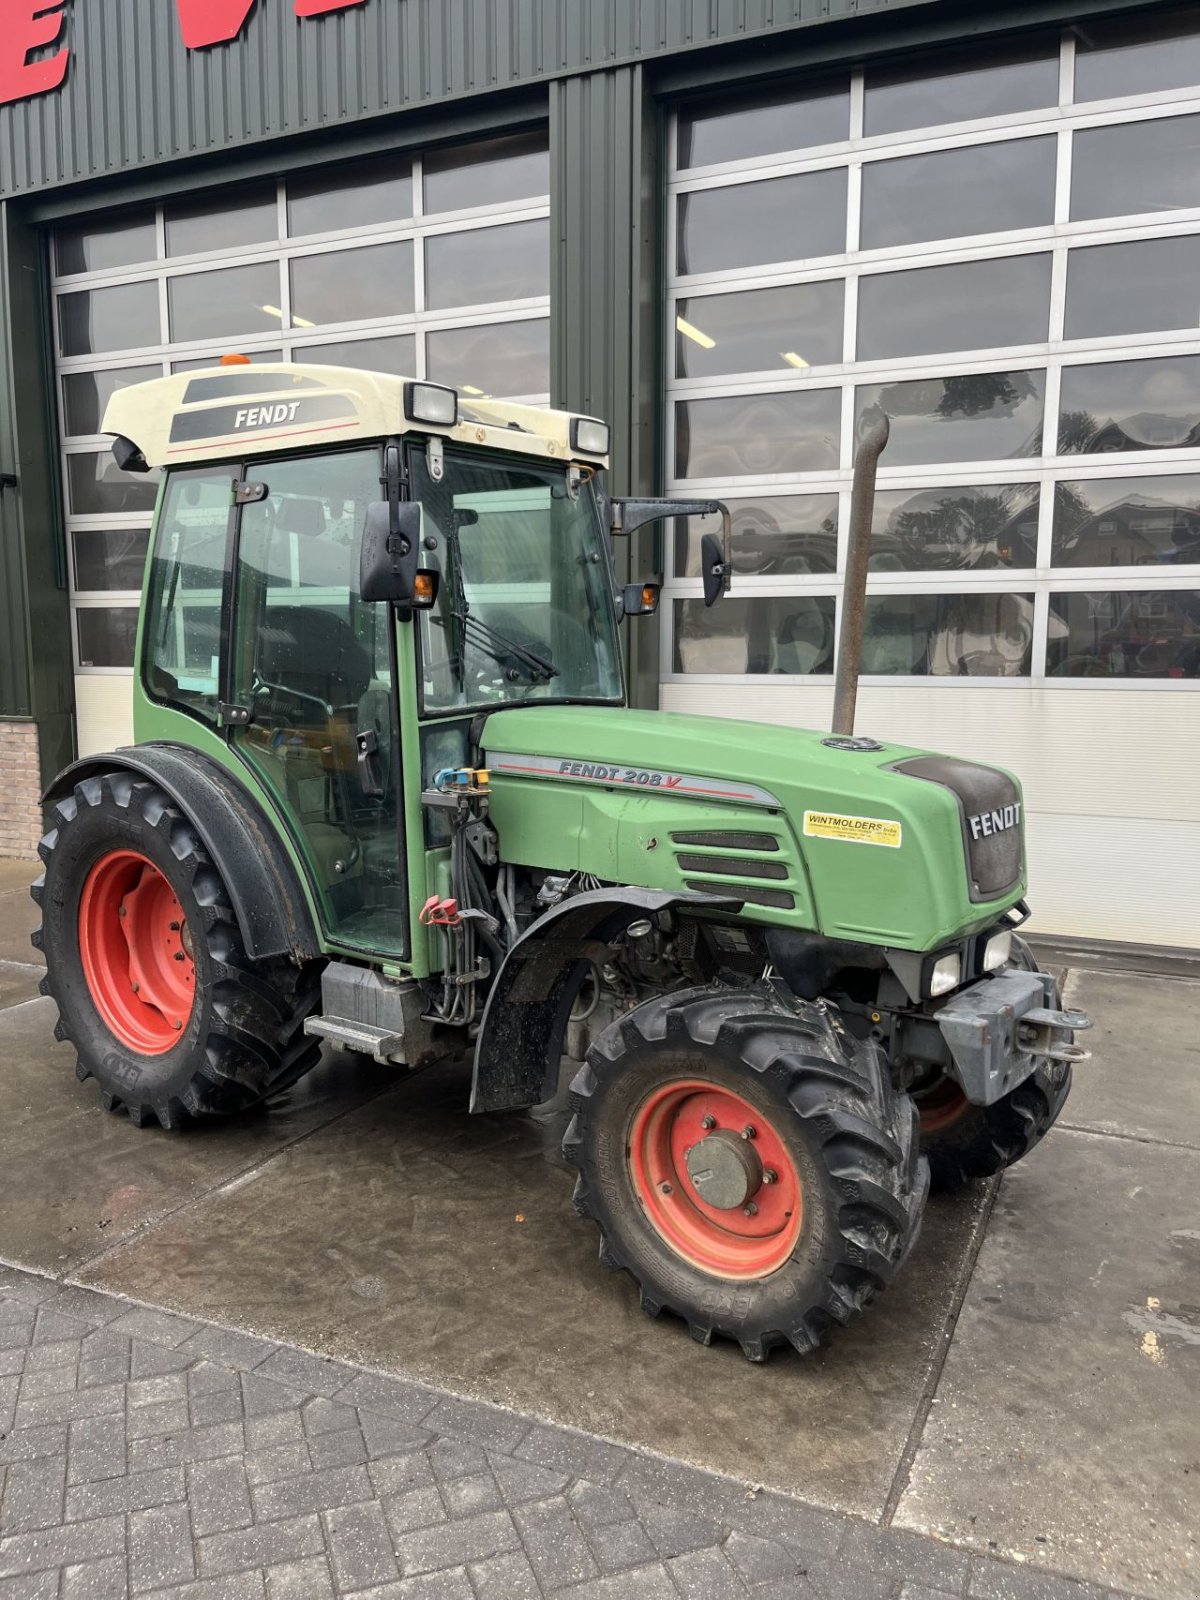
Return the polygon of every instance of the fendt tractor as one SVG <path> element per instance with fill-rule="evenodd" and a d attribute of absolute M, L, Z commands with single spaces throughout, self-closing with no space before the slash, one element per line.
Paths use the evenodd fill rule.
<path fill-rule="evenodd" d="M 473 398 L 433 383 L 318 365 L 254 364 L 229 356 L 218 366 L 117 391 L 103 422 L 121 470 L 162 471 L 137 638 L 133 746 L 75 762 L 51 786 L 36 899 L 57 1026 L 109 1110 L 166 1130 L 241 1111 L 294 1085 L 328 1044 L 410 1072 L 470 1051 L 473 1113 L 543 1105 L 570 1073 L 565 1157 L 577 1170 L 575 1208 L 599 1226 L 601 1260 L 634 1276 L 647 1313 L 675 1312 L 701 1344 L 726 1335 L 754 1361 L 786 1341 L 805 1352 L 876 1297 L 913 1249 L 930 1183 L 958 1186 L 1019 1160 L 1045 1135 L 1065 1102 L 1081 1026 L 1015 931 L 1027 916 L 1020 786 L 1006 771 L 866 738 L 630 708 L 618 628 L 658 604 L 655 585 L 619 582 L 613 542 L 666 516 L 721 515 L 723 531 L 702 537 L 704 601 L 718 603 L 731 578 L 730 516 L 720 502 L 616 499 L 606 489 L 609 427 L 594 418 Z M 866 554 L 852 560 L 841 643 L 860 633 Z M 853 521 L 861 523 L 874 478 L 864 470 Z"/>

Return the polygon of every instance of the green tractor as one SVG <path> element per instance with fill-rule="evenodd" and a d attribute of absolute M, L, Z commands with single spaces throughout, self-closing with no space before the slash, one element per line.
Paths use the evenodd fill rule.
<path fill-rule="evenodd" d="M 850 563 L 837 735 L 629 708 L 618 631 L 623 619 L 655 610 L 656 587 L 618 584 L 612 541 L 659 518 L 724 512 L 724 536 L 703 539 L 705 601 L 715 603 L 730 583 L 729 515 L 718 502 L 612 499 L 605 488 L 609 429 L 595 419 L 463 396 L 444 386 L 340 368 L 227 361 L 117 392 L 104 420 L 119 468 L 162 473 L 144 587 L 133 689 L 136 745 L 76 762 L 52 784 L 36 899 L 57 1026 L 108 1109 L 169 1130 L 250 1107 L 296 1083 L 328 1043 L 410 1072 L 465 1050 L 473 1053 L 472 1112 L 500 1112 L 550 1101 L 569 1063 L 571 1115 L 563 1152 L 578 1171 L 575 1207 L 600 1226 L 602 1261 L 634 1275 L 647 1313 L 675 1312 L 700 1342 L 729 1336 L 755 1361 L 783 1342 L 805 1352 L 872 1300 L 900 1269 L 917 1236 L 928 1189 L 990 1175 L 1029 1152 L 1061 1111 L 1086 1017 L 1067 1010 L 1015 931 L 1027 915 L 1020 787 L 1005 771 L 846 734 L 865 582 L 865 539 Z M 870 515 L 871 464 L 863 451 L 855 523 Z"/>

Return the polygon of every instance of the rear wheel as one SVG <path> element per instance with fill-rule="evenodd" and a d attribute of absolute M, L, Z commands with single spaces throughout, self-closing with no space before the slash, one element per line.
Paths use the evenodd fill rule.
<path fill-rule="evenodd" d="M 693 1337 L 707 1345 L 716 1334 L 736 1339 L 749 1359 L 762 1361 L 773 1346 L 789 1342 L 803 1352 L 815 1347 L 829 1328 L 846 1321 L 892 1279 L 917 1236 L 929 1177 L 918 1153 L 916 1116 L 908 1097 L 893 1090 L 877 1047 L 852 1040 L 822 1009 L 789 1010 L 770 992 L 703 989 L 659 997 L 616 1021 L 597 1039 L 570 1089 L 573 1114 L 563 1153 L 579 1169 L 575 1206 L 601 1226 L 601 1260 L 630 1272 L 640 1286 L 642 1308 L 653 1317 L 668 1309 L 686 1320 Z"/>
<path fill-rule="evenodd" d="M 225 886 L 189 821 L 167 795 L 148 780 L 120 771 L 84 780 L 55 807 L 55 826 L 38 847 L 46 869 L 32 892 L 44 915 L 33 944 L 45 951 L 48 973 L 41 986 L 60 1008 L 55 1037 L 72 1042 L 78 1053 L 77 1076 L 97 1079 L 105 1107 L 126 1110 L 132 1122 L 178 1128 L 190 1117 L 234 1113 L 293 1083 L 319 1059 L 319 1042 L 305 1036 L 302 1025 L 319 1001 L 319 969 L 279 960 L 251 961 Z"/>

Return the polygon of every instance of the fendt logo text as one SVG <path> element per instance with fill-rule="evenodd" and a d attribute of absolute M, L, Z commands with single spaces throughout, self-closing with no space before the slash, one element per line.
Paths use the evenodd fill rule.
<path fill-rule="evenodd" d="M 970 815 L 967 819 L 973 840 L 991 836 L 1017 826 L 1020 820 L 1021 803 L 1017 802 L 1005 807 Z"/>

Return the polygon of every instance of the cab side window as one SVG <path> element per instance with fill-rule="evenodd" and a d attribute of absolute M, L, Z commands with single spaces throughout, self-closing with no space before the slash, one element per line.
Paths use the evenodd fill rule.
<path fill-rule="evenodd" d="M 184 709 L 215 725 L 217 718 L 222 596 L 235 466 L 182 470 L 171 472 L 164 492 L 150 574 L 142 649 L 146 689 L 153 700 Z"/>

